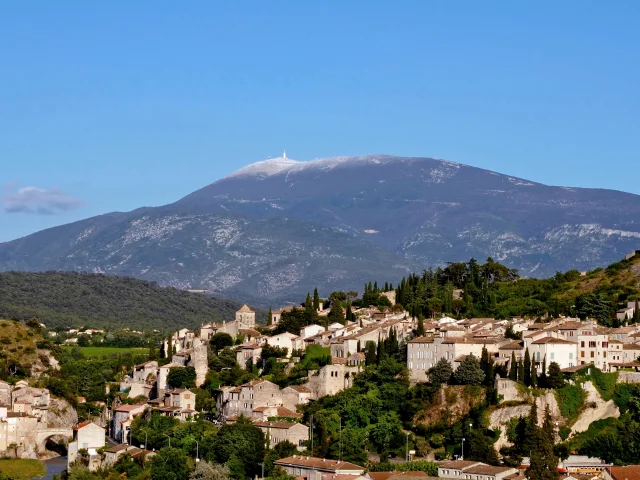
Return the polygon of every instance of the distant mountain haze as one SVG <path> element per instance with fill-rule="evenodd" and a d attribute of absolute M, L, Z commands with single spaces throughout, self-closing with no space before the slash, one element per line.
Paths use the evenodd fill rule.
<path fill-rule="evenodd" d="M 207 289 L 226 297 L 255 301 L 265 305 L 297 300 L 317 286 L 325 294 L 336 289 L 354 289 L 371 280 L 396 282 L 408 272 L 474 257 L 483 260 L 490 256 L 528 276 L 546 276 L 570 269 L 586 270 L 612 263 L 640 246 L 640 196 L 611 190 L 555 187 L 438 159 L 370 155 L 299 162 L 282 157 L 252 164 L 169 205 L 104 215 L 42 231 L 24 238 L 0 244 L 0 270 L 74 270 L 133 276 L 180 288 Z"/>

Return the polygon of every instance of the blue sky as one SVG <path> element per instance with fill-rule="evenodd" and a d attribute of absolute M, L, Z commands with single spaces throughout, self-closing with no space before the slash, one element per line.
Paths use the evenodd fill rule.
<path fill-rule="evenodd" d="M 551 184 L 620 189 L 640 194 L 638 175 L 640 143 L 640 1 L 566 1 L 562 2 L 362 1 L 282 2 L 249 2 L 73 2 L 0 2 L 0 242 L 49 227 L 106 212 L 169 203 L 247 164 L 286 152 L 298 161 L 340 155 L 382 153 L 443 158 Z"/>

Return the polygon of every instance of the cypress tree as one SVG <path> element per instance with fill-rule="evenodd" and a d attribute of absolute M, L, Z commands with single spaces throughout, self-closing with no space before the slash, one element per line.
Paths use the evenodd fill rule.
<path fill-rule="evenodd" d="M 524 366 L 522 360 L 519 360 L 518 363 L 518 378 L 517 380 L 522 383 L 524 383 Z"/>
<path fill-rule="evenodd" d="M 517 374 L 518 376 L 517 369 L 517 363 L 515 355 L 515 352 L 512 351 L 511 361 L 510 362 L 509 379 L 514 380 L 512 381 L 517 381 Z"/>
<path fill-rule="evenodd" d="M 543 358 L 542 369 L 541 375 L 538 384 L 539 382 L 540 387 L 546 388 L 547 386 L 547 373 L 546 358 L 546 354 Z"/>
<path fill-rule="evenodd" d="M 390 290 L 389 287 L 389 286 L 387 282 L 385 282 L 384 291 L 386 292 Z"/>
<path fill-rule="evenodd" d="M 531 360 L 529 351 L 527 346 L 525 351 L 524 364 L 523 366 L 524 370 L 523 375 L 524 373 L 523 379 L 524 383 L 527 387 L 531 385 Z"/>
<path fill-rule="evenodd" d="M 365 365 L 370 366 L 368 365 L 373 365 L 377 364 L 376 344 L 372 341 L 367 341 L 365 347 Z"/>
<path fill-rule="evenodd" d="M 317 286 L 314 290 L 313 297 L 313 307 L 316 312 L 320 310 L 320 300 L 318 291 Z"/>
<path fill-rule="evenodd" d="M 273 316 L 272 309 L 270 306 L 268 313 L 268 316 L 266 324 L 268 326 L 272 325 Z"/>
<path fill-rule="evenodd" d="M 417 329 L 416 334 L 418 337 L 421 337 L 425 335 L 424 321 L 421 316 L 418 320 L 418 325 Z"/>
<path fill-rule="evenodd" d="M 553 448 L 555 437 L 549 406 L 547 405 L 542 427 L 535 430 L 534 440 L 530 445 L 530 465 L 525 474 L 526 478 L 532 480 L 554 480 L 560 477 L 557 470 L 558 464 L 558 459 L 554 454 Z"/>
<path fill-rule="evenodd" d="M 634 314 L 633 318 L 634 323 L 640 323 L 640 308 L 639 301 L 637 298 L 635 301 L 634 310 Z"/>
<path fill-rule="evenodd" d="M 373 293 L 375 293 L 375 294 L 379 293 L 378 284 L 377 286 L 377 282 L 378 281 L 374 282 Z"/>
<path fill-rule="evenodd" d="M 534 388 L 537 386 L 537 374 L 535 366 L 535 361 L 531 362 L 531 366 L 530 379 L 531 387 Z"/>

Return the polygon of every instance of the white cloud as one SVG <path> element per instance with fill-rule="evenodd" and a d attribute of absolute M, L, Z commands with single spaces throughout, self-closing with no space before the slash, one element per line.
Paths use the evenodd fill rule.
<path fill-rule="evenodd" d="M 49 189 L 32 186 L 20 187 L 15 184 L 4 184 L 4 193 L 0 199 L 0 203 L 5 212 L 10 213 L 32 213 L 44 215 L 50 215 L 75 209 L 83 205 L 84 201 L 76 198 L 54 187 Z"/>

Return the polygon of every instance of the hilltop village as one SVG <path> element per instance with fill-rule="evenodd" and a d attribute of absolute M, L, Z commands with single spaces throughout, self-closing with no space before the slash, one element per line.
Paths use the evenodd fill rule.
<path fill-rule="evenodd" d="M 70 478 L 107 478 L 114 472 L 137 478 L 164 478 L 169 464 L 172 478 L 214 474 L 237 479 L 259 476 L 272 479 L 386 480 L 409 476 L 486 479 L 555 478 L 561 473 L 576 478 L 630 478 L 640 447 L 634 440 L 623 446 L 620 438 L 640 424 L 640 332 L 638 300 L 631 297 L 604 322 L 600 318 L 550 314 L 486 318 L 434 311 L 425 317 L 414 299 L 408 303 L 405 280 L 396 288 L 367 284 L 360 300 L 355 292 L 334 292 L 325 300 L 316 291 L 302 303 L 269 310 L 259 325 L 260 313 L 243 304 L 230 319 L 172 331 L 124 329 L 118 332 L 86 327 L 52 331 L 36 319 L 0 323 L 0 348 L 6 353 L 4 381 L 0 381 L 0 454 L 14 458 L 46 458 L 61 445 L 66 451 Z M 17 328 L 10 335 L 33 343 L 15 346 L 2 336 L 2 328 Z M 18 349 L 31 352 L 30 367 L 8 354 Z M 103 357 L 86 356 L 102 349 L 109 350 Z M 450 289 L 454 301 L 465 294 Z M 455 302 L 440 310 L 456 310 Z M 397 303 L 401 295 L 409 307 Z"/>

